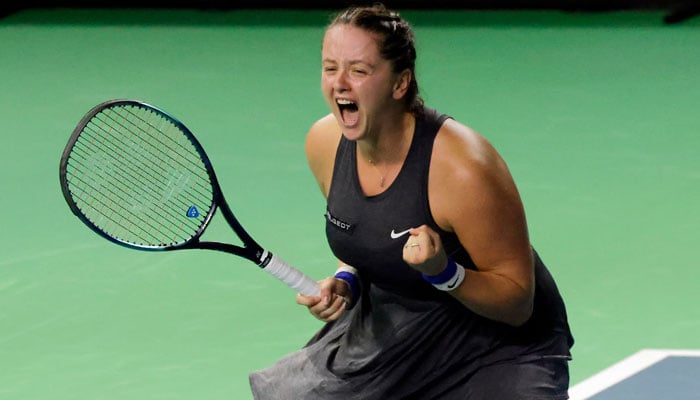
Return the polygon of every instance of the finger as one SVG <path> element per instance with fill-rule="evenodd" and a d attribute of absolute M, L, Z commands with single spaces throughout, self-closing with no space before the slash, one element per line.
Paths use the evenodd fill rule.
<path fill-rule="evenodd" d="M 326 311 L 323 319 L 327 322 L 333 320 L 338 317 L 342 313 L 345 308 L 346 301 L 343 297 L 337 296 L 334 300 L 331 306 Z"/>
<path fill-rule="evenodd" d="M 441 247 L 441 242 L 440 235 L 435 231 L 426 225 L 421 226 L 410 231 L 410 235 L 406 243 L 405 248 L 410 249 L 424 253 L 430 257 L 440 251 Z"/>
<path fill-rule="evenodd" d="M 299 294 L 297 294 L 296 300 L 297 304 L 302 305 L 309 307 L 314 306 L 320 302 L 325 302 L 326 306 L 330 303 L 330 299 L 332 298 L 334 290 L 334 278 L 326 278 L 318 282 L 320 290 L 319 295 L 315 296 Z"/>
<path fill-rule="evenodd" d="M 345 305 L 345 299 L 339 296 L 335 296 L 330 304 L 326 306 L 321 302 L 315 307 L 310 308 L 311 313 L 319 319 L 323 321 L 328 322 L 330 318 L 337 314 L 339 310 L 344 309 Z"/>
<path fill-rule="evenodd" d="M 315 305 L 321 301 L 321 297 L 319 296 L 312 296 L 300 294 L 297 294 L 296 299 L 297 304 L 309 307 L 311 307 Z"/>
<path fill-rule="evenodd" d="M 343 301 L 341 306 L 337 309 L 337 311 L 328 317 L 325 321 L 328 322 L 336 320 L 346 311 L 345 302 L 346 301 Z"/>
<path fill-rule="evenodd" d="M 321 303 L 327 307 L 330 305 L 332 297 L 333 297 L 333 291 L 331 287 L 327 286 L 321 286 L 321 288 L 319 296 L 321 299 Z"/>
<path fill-rule="evenodd" d="M 320 300 L 325 306 L 329 305 L 334 294 L 335 286 L 334 288 L 335 278 L 325 278 L 319 282 L 320 291 L 318 296 Z"/>
<path fill-rule="evenodd" d="M 415 235 L 412 235 L 407 241 L 403 250 L 403 257 L 406 262 L 413 263 L 420 263 L 431 257 L 434 253 L 435 247 L 430 237 L 427 232 L 419 232 Z"/>

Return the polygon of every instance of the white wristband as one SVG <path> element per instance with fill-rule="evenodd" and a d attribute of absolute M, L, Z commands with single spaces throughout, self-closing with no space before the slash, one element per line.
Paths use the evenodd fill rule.
<path fill-rule="evenodd" d="M 358 275 L 358 270 L 355 268 L 351 266 L 344 263 L 341 263 L 341 264 L 337 270 L 336 269 L 336 273 L 341 272 L 348 272 L 356 276 Z"/>

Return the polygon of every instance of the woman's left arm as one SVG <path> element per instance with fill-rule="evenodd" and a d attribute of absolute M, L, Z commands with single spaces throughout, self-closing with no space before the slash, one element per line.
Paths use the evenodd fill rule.
<path fill-rule="evenodd" d="M 447 120 L 436 137 L 429 178 L 429 200 L 434 219 L 443 230 L 455 233 L 472 258 L 477 270 L 467 270 L 463 282 L 449 293 L 465 306 L 479 315 L 515 326 L 525 324 L 532 314 L 535 282 L 533 258 L 523 205 L 512 177 L 503 159 L 486 139 L 467 127 L 452 120 Z M 417 258 L 415 253 L 406 255 L 411 248 L 407 246 L 404 256 L 414 268 L 430 274 L 445 268 L 447 260 L 438 235 L 427 227 L 422 227 L 413 231 L 410 240 L 431 241 L 424 254 Z"/>

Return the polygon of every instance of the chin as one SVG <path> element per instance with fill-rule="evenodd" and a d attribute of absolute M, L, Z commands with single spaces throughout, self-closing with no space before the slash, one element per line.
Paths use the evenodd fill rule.
<path fill-rule="evenodd" d="M 350 130 L 342 129 L 342 133 L 344 137 L 348 140 L 353 141 L 355 141 L 361 138 L 361 135 L 356 134 L 354 131 Z"/>
<path fill-rule="evenodd" d="M 362 127 L 358 126 L 353 126 L 355 127 L 348 128 L 341 124 L 341 130 L 343 135 L 347 139 L 353 141 L 361 139 L 365 136 L 365 131 Z"/>
<path fill-rule="evenodd" d="M 342 133 L 346 139 L 351 140 L 356 140 L 361 139 L 364 135 L 366 130 L 364 126 L 360 124 L 356 124 L 351 127 L 347 127 L 343 122 L 343 120 L 336 115 L 336 121 Z"/>

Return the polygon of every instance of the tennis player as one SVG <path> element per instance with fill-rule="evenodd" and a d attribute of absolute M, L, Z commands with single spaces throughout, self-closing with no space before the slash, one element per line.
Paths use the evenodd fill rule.
<path fill-rule="evenodd" d="M 306 146 L 309 164 L 327 201 L 326 232 L 331 249 L 341 264 L 335 276 L 320 281 L 321 296 L 298 296 L 297 301 L 326 324 L 304 348 L 285 357 L 270 368 L 252 373 L 249 378 L 255 399 L 284 399 L 385 400 L 396 399 L 551 400 L 568 398 L 570 348 L 573 344 L 564 304 L 552 277 L 530 243 L 523 206 L 506 164 L 488 141 L 474 130 L 422 104 L 415 73 L 416 50 L 411 26 L 397 14 L 379 6 L 343 10 L 330 24 L 323 39 L 321 89 L 332 113 L 315 122 L 308 134 Z"/>

